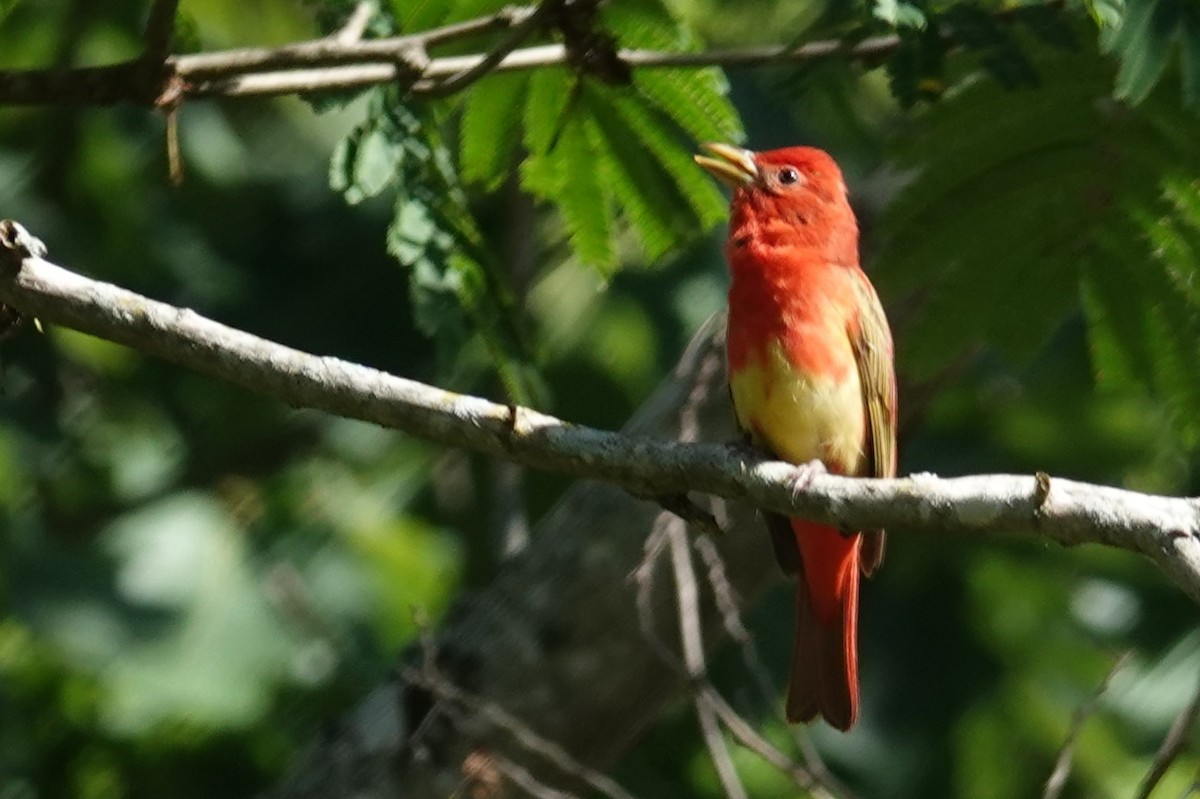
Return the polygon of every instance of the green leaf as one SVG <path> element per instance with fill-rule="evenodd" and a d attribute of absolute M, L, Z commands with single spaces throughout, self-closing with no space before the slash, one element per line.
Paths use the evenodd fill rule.
<path fill-rule="evenodd" d="M 353 167 L 353 180 L 344 193 L 347 201 L 352 204 L 377 195 L 392 183 L 404 155 L 404 148 L 400 146 L 383 130 L 375 129 L 366 132 L 359 142 L 355 152 L 355 159 Z"/>
<path fill-rule="evenodd" d="M 1088 310 L 1093 339 L 1093 352 L 1101 376 L 1109 383 L 1133 379 L 1166 400 L 1173 425 L 1190 448 L 1200 445 L 1200 362 L 1200 287 L 1195 286 L 1200 273 L 1200 185 L 1175 176 L 1165 179 L 1162 199 L 1149 207 L 1132 207 L 1131 216 L 1145 236 L 1131 247 L 1128 241 L 1107 240 L 1115 256 L 1107 269 L 1089 271 Z M 1136 252 L 1138 243 L 1149 251 Z"/>
<path fill-rule="evenodd" d="M 565 69 L 550 68 L 536 71 L 530 78 L 524 111 L 524 145 L 531 155 L 543 155 L 550 149 L 564 121 L 570 99 L 574 94 L 575 83 L 570 73 Z"/>
<path fill-rule="evenodd" d="M 452 248 L 454 244 L 453 236 L 441 228 L 425 203 L 402 197 L 397 203 L 396 213 L 388 229 L 386 239 L 387 251 L 406 267 L 416 269 L 425 261 L 435 260 L 439 254 Z"/>
<path fill-rule="evenodd" d="M 1080 45 L 1069 15 L 1064 14 L 1060 7 L 1039 3 L 1012 8 L 1009 12 L 1009 17 L 1012 22 L 1022 26 L 1044 42 L 1052 46 L 1064 49 L 1075 49 Z"/>
<path fill-rule="evenodd" d="M 634 72 L 634 84 L 639 92 L 669 117 L 697 142 L 741 142 L 745 137 L 738 114 L 727 98 L 728 86 L 723 73 L 714 67 L 691 71 L 669 70 L 643 70 Z"/>
<path fill-rule="evenodd" d="M 899 0 L 875 0 L 873 11 L 873 16 L 894 28 L 911 28 L 920 29 L 926 27 L 927 21 L 925 14 L 918 6 Z"/>
<path fill-rule="evenodd" d="M 718 69 L 635 72 L 633 87 L 612 87 L 561 69 L 544 69 L 531 75 L 524 101 L 524 145 L 528 154 L 520 170 L 523 188 L 559 207 L 572 245 L 581 260 L 610 270 L 616 264 L 620 232 L 617 221 L 627 222 L 637 234 L 649 259 L 658 259 L 682 241 L 725 218 L 725 201 L 715 185 L 690 159 L 695 145 L 686 139 L 736 141 L 743 135 L 738 117 L 725 96 L 728 86 Z M 632 0 L 603 6 L 603 20 L 624 47 L 687 49 L 695 46 L 684 29 L 653 0 Z"/>
<path fill-rule="evenodd" d="M 1158 176 L 1181 163 L 1196 163 L 1197 121 L 1157 107 L 1132 116 L 1097 100 L 1107 94 L 1107 83 L 1093 56 L 1049 51 L 1039 69 L 1056 78 L 1035 93 L 1007 91 L 989 81 L 974 81 L 955 90 L 953 96 L 927 109 L 920 121 L 920 137 L 911 137 L 898 153 L 900 166 L 920 170 L 891 206 L 883 226 L 886 248 L 878 278 L 884 296 L 908 296 L 919 305 L 897 342 L 905 368 L 915 375 L 931 375 L 982 341 L 1012 360 L 1029 358 L 1078 304 L 1080 279 L 1098 270 L 1107 275 L 1115 257 L 1107 238 L 1127 243 L 1124 259 L 1132 264 L 1145 260 L 1140 234 L 1127 209 L 1155 201 L 1159 193 Z M 1133 288 L 1091 287 L 1093 305 L 1109 308 L 1109 294 L 1130 296 Z M 1121 336 L 1146 335 L 1122 328 Z"/>
<path fill-rule="evenodd" d="M 577 84 L 565 73 L 550 69 L 532 76 L 525 106 L 525 144 L 529 155 L 520 172 L 526 189 L 556 204 L 563 214 L 576 249 L 583 261 L 610 268 L 615 262 L 616 238 L 610 207 L 614 201 L 638 235 L 649 259 L 656 260 L 695 232 L 712 226 L 725 217 L 725 203 L 715 184 L 691 162 L 691 148 L 684 145 L 671 118 L 653 108 L 637 93 L 593 83 Z M 702 123 L 694 115 L 688 124 L 701 133 L 733 133 L 728 116 L 717 125 Z M 610 240 L 602 246 L 597 237 L 603 229 Z M 574 138 L 567 146 L 561 141 L 570 129 Z M 669 88 L 671 83 L 657 83 L 656 88 Z M 585 137 L 588 149 L 579 150 Z"/>
<path fill-rule="evenodd" d="M 436 342 L 443 379 L 450 375 L 471 332 L 478 335 L 514 402 L 533 404 L 542 400 L 528 364 L 517 317 L 510 295 L 476 225 L 457 171 L 430 109 L 403 104 L 395 88 L 372 90 L 369 94 L 367 117 L 335 150 L 330 167 L 330 184 L 352 203 L 390 190 L 396 196 L 394 216 L 387 233 L 387 251 L 409 270 L 411 299 L 418 328 Z"/>
<path fill-rule="evenodd" d="M 1114 93 L 1117 98 L 1137 104 L 1146 98 L 1164 74 L 1176 41 L 1180 42 L 1181 56 L 1182 88 L 1185 105 L 1200 109 L 1200 8 L 1189 0 L 1127 0 L 1119 25 L 1113 32 L 1103 31 L 1101 40 L 1105 48 L 1117 54 L 1121 62 Z"/>
<path fill-rule="evenodd" d="M 727 97 L 729 88 L 723 72 L 715 67 L 683 70 L 652 69 L 634 71 L 633 81 L 638 91 L 697 141 L 741 141 L 744 135 L 737 111 Z M 682 51 L 697 51 L 700 45 L 687 34 L 687 29 L 673 20 L 661 6 L 652 2 L 610 3 L 603 8 L 603 20 L 617 37 L 622 47 Z"/>
<path fill-rule="evenodd" d="M 1084 0 L 1084 4 L 1090 17 L 1103 34 L 1116 30 L 1120 25 L 1123 4 L 1122 0 Z M 1102 44 L 1105 37 L 1102 36 Z"/>
<path fill-rule="evenodd" d="M 1141 102 L 1150 92 L 1162 74 L 1170 54 L 1170 43 L 1163 26 L 1162 11 L 1163 5 L 1156 0 L 1129 0 L 1121 25 L 1113 42 L 1113 48 L 1122 59 L 1116 82 L 1115 96 L 1135 104 Z"/>
<path fill-rule="evenodd" d="M 259 719 L 266 710 L 273 690 L 283 682 L 297 646 L 278 622 L 264 593 L 262 580 L 250 571 L 244 536 L 229 517 L 227 509 L 213 497 L 198 493 L 173 495 L 118 519 L 101 537 L 119 568 L 117 580 L 126 602 L 171 619 L 154 638 L 133 644 L 103 672 L 104 693 L 103 724 L 120 735 L 143 733 L 167 723 L 186 723 L 203 727 L 240 727 Z"/>
<path fill-rule="evenodd" d="M 683 238 L 687 230 L 686 223 L 680 219 L 680 210 L 686 207 L 686 201 L 643 142 L 629 135 L 630 131 L 620 124 L 619 112 L 606 89 L 588 86 L 585 102 L 597 124 L 602 140 L 597 156 L 597 163 L 629 221 L 640 237 L 648 259 L 652 261 L 661 257 Z"/>
<path fill-rule="evenodd" d="M 1009 28 L 996 15 L 976 6 L 957 4 L 947 9 L 940 17 L 940 21 L 948 25 L 955 42 L 980 55 L 981 62 L 996 79 L 1007 88 L 1037 85 L 1037 74 Z"/>
<path fill-rule="evenodd" d="M 570 234 L 572 246 L 581 260 L 590 265 L 607 269 L 615 265 L 616 259 L 613 238 L 613 216 L 608 193 L 595 166 L 593 154 L 598 137 L 589 120 L 576 116 L 565 124 L 555 150 L 556 173 L 561 176 L 561 185 L 557 186 L 555 193 L 559 201 L 559 207 Z"/>
<path fill-rule="evenodd" d="M 884 223 L 886 247 L 875 276 L 882 294 L 914 309 L 897 331 L 898 352 L 904 371 L 915 376 L 934 374 L 980 344 L 1012 361 L 1027 361 L 1080 306 L 1087 320 L 1093 361 L 1102 385 L 1144 389 L 1165 401 L 1172 427 L 1187 447 L 1200 447 L 1200 255 L 1200 151 L 1200 121 L 1157 93 L 1146 100 L 1136 114 L 1102 100 L 1109 86 L 1093 55 L 1059 53 L 1048 55 L 1038 68 L 1056 79 L 1034 93 L 1005 91 L 990 81 L 969 82 L 923 113 L 919 138 L 909 139 L 899 153 L 899 166 L 914 169 L 914 179 L 893 202 Z"/>
<path fill-rule="evenodd" d="M 337 144 L 331 157 L 329 179 L 331 188 L 342 193 L 348 203 L 356 204 L 368 198 L 376 196 L 395 183 L 407 148 L 411 146 L 412 131 L 399 129 L 382 108 L 382 92 L 375 92 L 370 102 L 367 118 Z"/>
<path fill-rule="evenodd" d="M 657 0 L 626 0 L 620 3 L 610 3 L 603 6 L 601 19 L 607 28 L 615 34 L 622 47 L 630 48 L 685 50 L 695 50 L 698 44 L 689 34 L 688 30 L 676 22 Z"/>
<path fill-rule="evenodd" d="M 390 0 L 389 4 L 404 31 L 423 31 L 439 25 L 470 19 L 494 13 L 511 4 L 505 0 L 415 0 Z"/>
<path fill-rule="evenodd" d="M 898 33 L 900 37 L 899 47 L 885 63 L 891 93 L 903 108 L 911 108 L 922 98 L 940 95 L 944 87 L 944 63 L 948 44 L 934 25 L 921 29 L 901 29 Z"/>
<path fill-rule="evenodd" d="M 1157 203 L 1132 209 L 1132 217 L 1146 237 L 1140 242 L 1149 252 L 1130 253 L 1125 246 L 1121 255 L 1135 257 L 1117 259 L 1111 269 L 1090 274 L 1093 299 L 1087 307 L 1093 331 L 1093 354 L 1101 373 L 1122 378 L 1121 367 L 1136 359 L 1140 367 L 1132 371 L 1136 380 L 1167 401 L 1173 425 L 1188 447 L 1200 447 L 1200 366 L 1200 255 L 1200 180 L 1172 174 L 1163 180 L 1163 192 Z"/>
<path fill-rule="evenodd" d="M 644 146 L 654 155 L 666 173 L 670 182 L 678 191 L 698 220 L 701 228 L 708 230 L 726 217 L 726 201 L 713 180 L 701 170 L 697 169 L 690 152 L 681 148 L 678 139 L 667 126 L 667 120 L 650 109 L 638 97 L 623 93 L 614 96 L 614 106 L 621 118 Z"/>
<path fill-rule="evenodd" d="M 522 103 L 528 84 L 528 77 L 512 74 L 500 74 L 472 87 L 466 96 L 461 125 L 460 157 L 463 179 L 480 183 L 487 189 L 493 189 L 501 183 L 508 174 L 514 151 L 519 140 Z"/>

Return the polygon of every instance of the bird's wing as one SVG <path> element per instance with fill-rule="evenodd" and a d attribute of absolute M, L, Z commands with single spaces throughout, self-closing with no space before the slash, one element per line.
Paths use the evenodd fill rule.
<path fill-rule="evenodd" d="M 884 312 L 876 292 L 864 274 L 859 271 L 855 285 L 858 312 L 851 324 L 850 336 L 858 369 L 867 421 L 867 448 L 868 462 L 862 472 L 863 476 L 892 477 L 896 474 L 897 397 L 892 338 Z M 862 553 L 862 571 L 869 576 L 879 567 L 883 558 L 885 542 L 884 530 L 865 531 Z"/>

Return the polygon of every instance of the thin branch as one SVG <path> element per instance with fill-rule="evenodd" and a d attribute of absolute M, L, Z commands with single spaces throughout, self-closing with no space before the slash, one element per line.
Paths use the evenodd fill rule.
<path fill-rule="evenodd" d="M 742 622 L 739 607 L 739 600 L 726 572 L 724 562 L 711 537 L 701 536 L 695 539 L 694 546 L 705 564 L 708 582 L 713 592 L 714 601 L 721 615 L 725 631 L 741 650 L 743 664 L 752 677 L 761 699 L 779 719 L 783 718 L 779 701 L 779 691 L 760 657 L 752 635 Z M 820 783 L 838 796 L 849 796 L 848 792 L 829 771 L 813 743 L 806 727 L 802 725 L 784 725 L 791 734 L 803 760 L 802 770 L 780 753 L 784 766 L 772 759 L 760 749 L 761 743 L 747 739 L 722 712 L 723 719 L 732 732 L 743 744 L 795 779 L 804 777 L 798 784 L 810 790 L 814 782 Z M 736 715 L 730 707 L 728 712 Z"/>
<path fill-rule="evenodd" d="M 558 790 L 546 785 L 537 779 L 529 770 L 506 758 L 497 755 L 494 759 L 497 770 L 534 799 L 580 799 L 577 795 Z M 505 794 L 499 793 L 487 795 L 503 796 Z"/>
<path fill-rule="evenodd" d="M 1066 785 L 1072 769 L 1075 747 L 1083 726 L 1087 719 L 1096 711 L 1103 695 L 1107 690 L 1113 678 L 1130 660 L 1132 652 L 1128 651 L 1119 656 L 1093 692 L 1090 698 L 1075 711 L 1065 739 L 1059 751 L 1054 768 L 1045 785 L 1042 799 L 1058 799 Z"/>
<path fill-rule="evenodd" d="M 368 0 L 360 0 L 339 30 L 332 34 L 330 38 L 339 44 L 346 45 L 353 44 L 361 40 L 365 33 L 374 11 L 374 5 Z"/>
<path fill-rule="evenodd" d="M 189 96 L 242 97 L 357 89 L 405 80 L 406 75 L 414 74 L 408 89 L 413 95 L 445 96 L 442 80 L 458 74 L 475 74 L 478 69 L 491 74 L 569 65 L 569 51 L 563 44 L 544 44 L 514 50 L 483 70 L 488 54 L 432 58 L 415 73 L 396 63 L 362 63 L 360 58 L 339 59 L 343 66 L 268 72 L 247 73 L 227 80 L 211 82 L 190 73 L 190 64 L 182 57 L 176 62 L 180 75 L 190 80 Z M 719 50 L 695 53 L 646 50 L 619 50 L 618 57 L 629 66 L 639 68 L 694 68 L 706 66 L 742 67 L 801 62 L 840 57 L 856 60 L 870 60 L 885 56 L 900 46 L 899 36 L 886 35 L 865 39 L 851 46 L 840 40 L 822 40 L 797 46 L 778 45 Z M 2 73 L 0 73 L 0 103 L 6 102 Z M 405 52 L 391 54 L 401 60 Z"/>
<path fill-rule="evenodd" d="M 256 72 L 328 66 L 390 63 L 403 58 L 415 49 L 425 50 L 517 26 L 533 13 L 533 7 L 508 7 L 493 14 L 424 31 L 420 33 L 375 39 L 346 42 L 336 37 L 327 37 L 270 48 L 247 48 L 175 56 L 173 62 L 180 75 L 191 81 L 233 76 Z"/>
<path fill-rule="evenodd" d="M 1151 767 L 1140 784 L 1135 799 L 1148 799 L 1155 788 L 1183 749 L 1189 734 L 1200 714 L 1200 683 L 1198 683 L 1190 701 L 1177 715 L 1156 753 Z"/>
<path fill-rule="evenodd" d="M 677 611 L 685 670 L 691 682 L 706 681 L 707 671 L 701 621 L 700 597 L 685 524 L 681 518 L 665 515 L 660 517 L 669 546 L 676 587 Z M 730 799 L 748 799 L 718 722 L 717 714 L 710 704 L 696 700 L 695 704 L 699 725 L 703 739 L 726 796 Z"/>
<path fill-rule="evenodd" d="M 433 46 L 490 31 L 522 27 L 534 12 L 519 7 L 467 22 L 414 35 L 345 43 L 329 37 L 272 48 L 254 48 L 175 56 L 168 62 L 182 83 L 185 98 L 266 96 L 350 90 L 400 82 L 408 85 L 412 95 L 447 95 L 447 80 L 457 75 L 467 76 L 453 90 L 460 90 L 485 74 L 570 65 L 569 51 L 563 44 L 544 44 L 504 52 L 500 48 L 481 54 L 427 58 L 426 51 Z M 124 102 L 144 102 L 144 96 L 132 90 L 128 78 L 138 61 L 93 67 L 28 70 L 0 70 L 0 105 L 106 105 Z M 617 51 L 618 58 L 632 68 L 742 67 L 801 62 L 839 57 L 855 60 L 874 60 L 890 54 L 901 44 L 898 35 L 883 35 L 849 44 L 841 40 L 821 40 L 799 45 L 774 45 L 690 53 L 634 49 Z"/>
<path fill-rule="evenodd" d="M 761 734 L 728 704 L 722 696 L 709 684 L 701 688 L 701 699 L 710 705 L 735 738 L 745 747 L 788 776 L 799 786 L 808 791 L 814 799 L 852 799 L 852 795 L 826 772 L 823 776 L 794 762 Z"/>
<path fill-rule="evenodd" d="M 501 40 L 487 53 L 479 58 L 477 62 L 458 71 L 424 89 L 424 93 L 436 97 L 448 96 L 464 89 L 493 70 L 536 30 L 550 9 L 558 4 L 553 0 L 543 0 L 532 13 L 526 15 L 519 23 L 515 24 Z M 423 77 L 428 78 L 428 66 Z"/>
<path fill-rule="evenodd" d="M 454 684 L 439 672 L 435 664 L 436 658 L 428 651 L 421 669 L 407 669 L 404 676 L 411 683 L 423 686 L 439 699 L 470 711 L 472 717 L 485 719 L 488 724 L 502 730 L 529 752 L 538 756 L 563 774 L 577 779 L 610 799 L 636 799 L 633 795 L 608 776 L 580 762 L 558 744 L 541 736 L 524 722 L 495 703 L 474 695 Z"/>
<path fill-rule="evenodd" d="M 687 620 L 680 616 L 681 634 L 685 656 L 693 661 L 690 665 L 684 663 L 661 639 L 656 629 L 652 597 L 654 587 L 653 572 L 664 550 L 671 546 L 673 563 L 679 556 L 671 529 L 680 522 L 667 514 L 660 514 L 644 543 L 644 555 L 633 576 L 637 588 L 636 601 L 639 626 L 643 639 L 662 661 L 686 680 L 702 724 L 707 744 L 709 735 L 720 734 L 719 729 L 712 730 L 711 718 L 715 717 L 725 724 L 731 735 L 742 745 L 787 776 L 816 799 L 851 799 L 851 794 L 828 775 L 822 763 L 819 771 L 797 764 L 762 736 L 729 705 L 704 674 L 702 645 L 696 653 L 701 636 L 690 629 L 700 617 L 692 612 Z M 680 581 L 680 564 L 676 563 L 677 606 L 679 615 L 696 605 L 694 572 L 689 584 L 686 574 Z"/>
<path fill-rule="evenodd" d="M 883 480 L 817 474 L 797 489 L 797 466 L 753 459 L 736 447 L 647 440 L 571 424 L 539 412 L 454 393 L 330 357 L 315 356 L 232 329 L 194 313 L 68 271 L 37 256 L 40 243 L 14 222 L 0 222 L 0 301 L 23 314 L 120 343 L 286 403 L 368 421 L 451 446 L 462 447 L 543 470 L 610 481 L 644 497 L 699 491 L 751 504 L 764 509 L 852 529 L 899 528 L 946 534 L 1024 533 L 1065 544 L 1096 543 L 1139 552 L 1153 560 L 1191 597 L 1200 602 L 1200 516 L 1196 500 L 1164 497 L 1039 475 L 987 475 L 944 479 L 928 474 Z"/>

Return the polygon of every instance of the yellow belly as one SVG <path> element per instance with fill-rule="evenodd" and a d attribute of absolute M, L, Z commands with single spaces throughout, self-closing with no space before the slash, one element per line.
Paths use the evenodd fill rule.
<path fill-rule="evenodd" d="M 855 474 L 860 471 L 864 456 L 865 420 L 861 387 L 857 370 L 852 368 L 838 381 L 798 373 L 790 364 L 778 342 L 773 342 L 730 378 L 731 391 L 738 422 L 762 445 L 766 446 L 784 460 L 795 463 L 804 463 L 819 458 L 833 471 Z"/>

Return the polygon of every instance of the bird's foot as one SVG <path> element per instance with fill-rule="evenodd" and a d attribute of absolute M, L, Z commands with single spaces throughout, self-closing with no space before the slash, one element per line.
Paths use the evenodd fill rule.
<path fill-rule="evenodd" d="M 828 473 L 828 469 L 822 461 L 815 459 L 806 463 L 796 465 L 794 473 L 790 480 L 793 497 L 809 488 L 815 478 Z"/>

